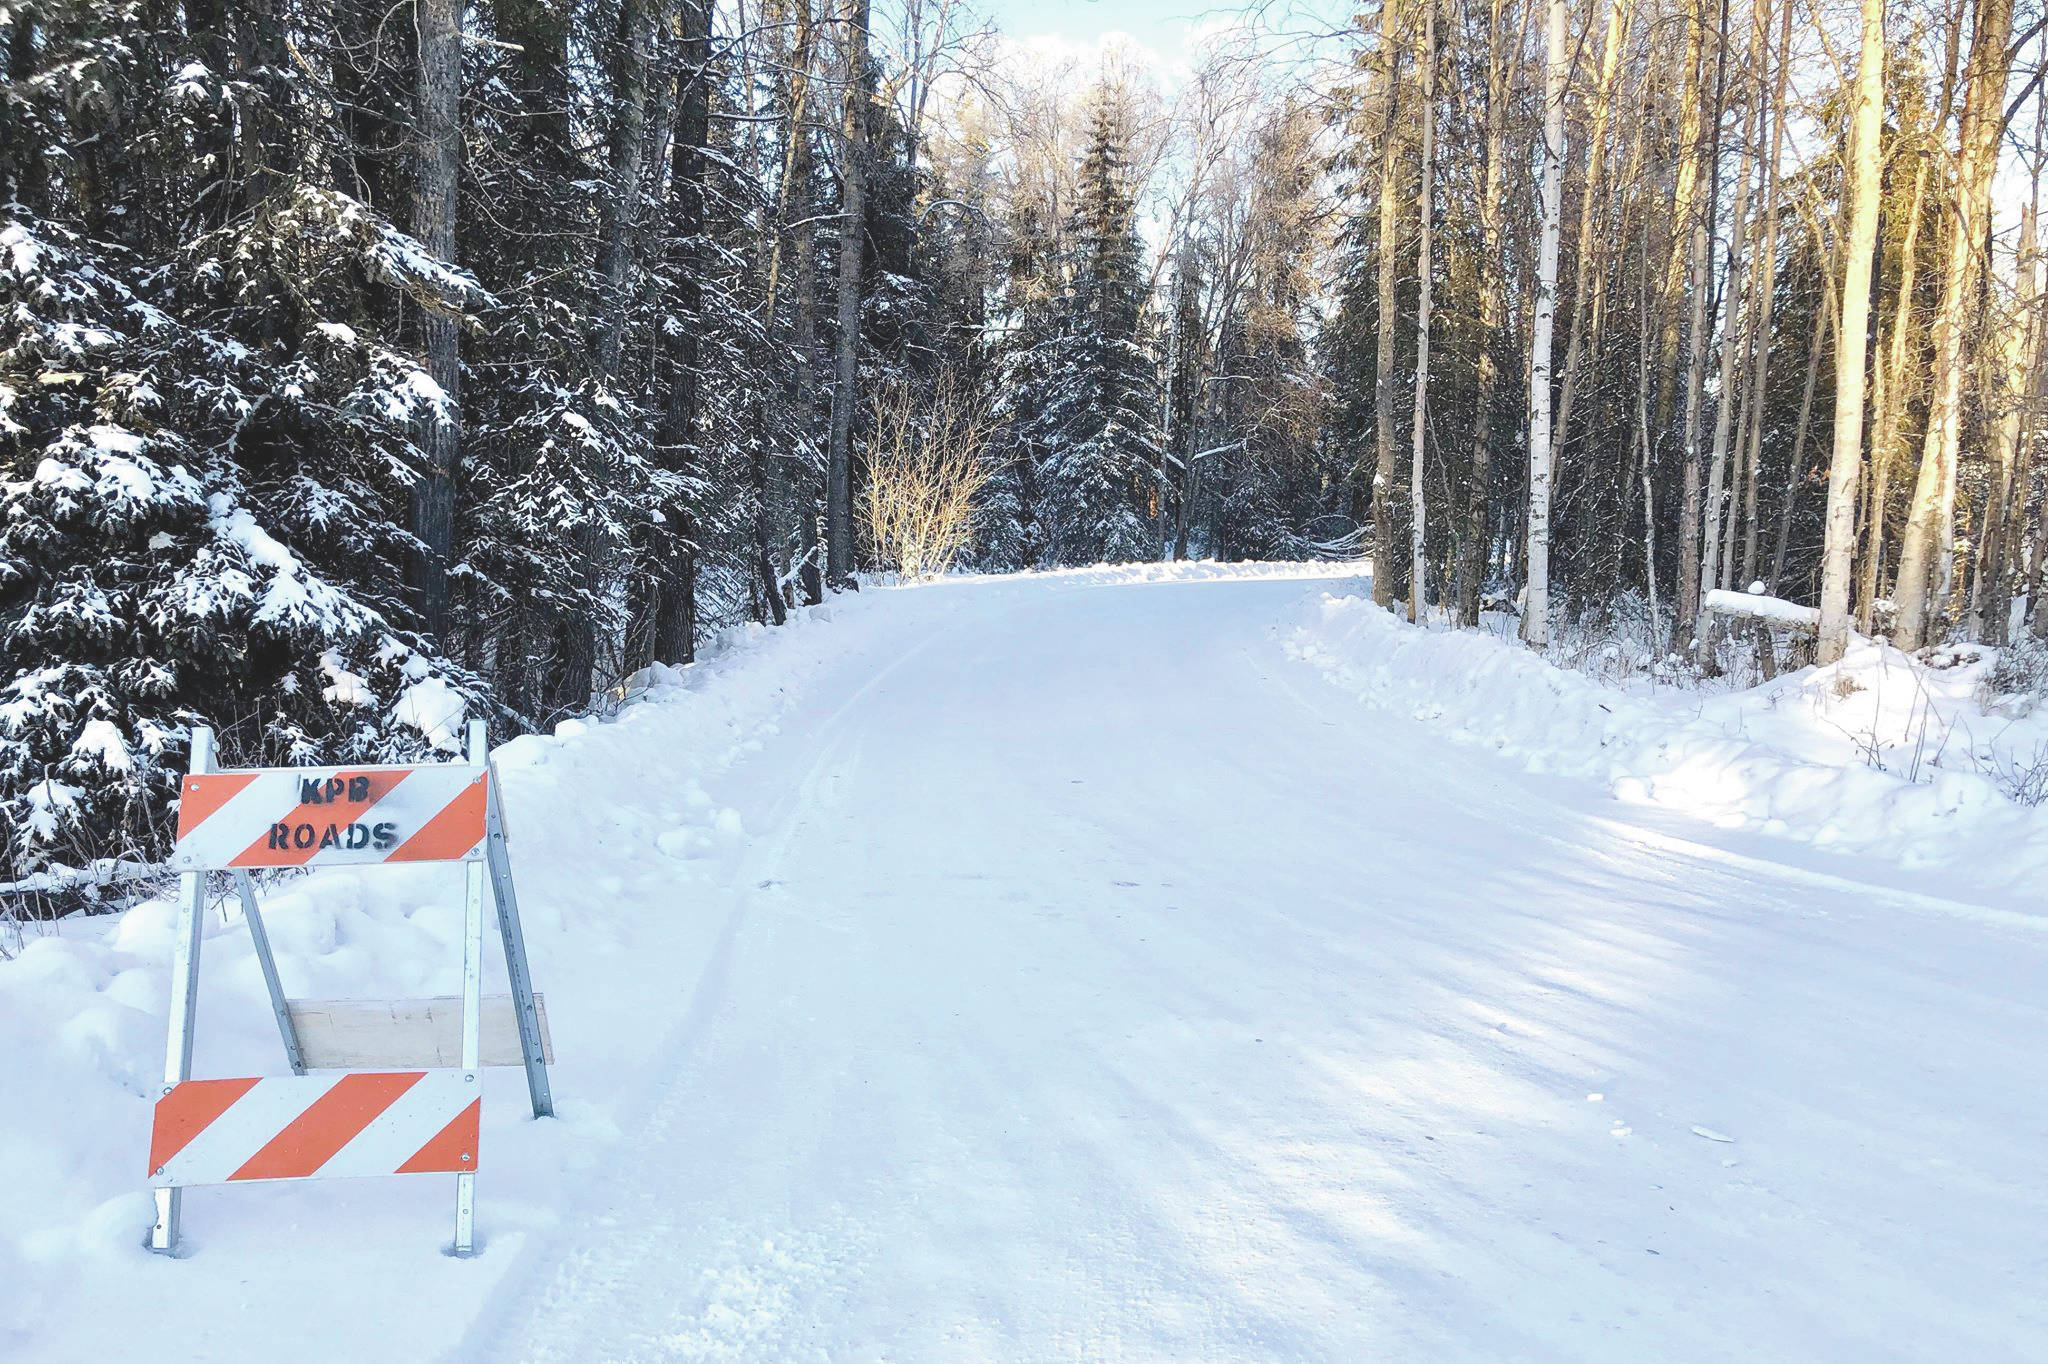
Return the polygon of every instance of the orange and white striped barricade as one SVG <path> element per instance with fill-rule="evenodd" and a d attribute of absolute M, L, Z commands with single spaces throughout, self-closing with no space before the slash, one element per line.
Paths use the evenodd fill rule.
<path fill-rule="evenodd" d="M 552 1115 L 545 1005 L 532 986 L 506 847 L 505 824 L 482 721 L 471 722 L 464 764 L 215 771 L 213 731 L 194 727 L 190 773 L 182 784 L 174 865 L 182 874 L 163 1093 L 155 1105 L 149 1164 L 158 1212 L 147 1244 L 162 1254 L 179 1249 L 181 1189 L 194 1184 L 448 1172 L 457 1177 L 456 1255 L 472 1254 L 483 1066 L 523 1064 L 535 1118 Z M 249 872 L 255 868 L 462 862 L 466 875 L 463 993 L 459 1000 L 293 1002 L 285 996 Z M 197 1080 L 191 1076 L 204 899 L 210 873 L 231 872 L 293 1075 Z M 488 873 L 512 995 L 486 1002 L 481 995 L 483 901 Z"/>

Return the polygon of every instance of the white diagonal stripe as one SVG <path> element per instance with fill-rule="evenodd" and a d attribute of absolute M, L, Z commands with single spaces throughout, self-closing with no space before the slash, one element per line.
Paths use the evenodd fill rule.
<path fill-rule="evenodd" d="M 264 771 L 178 843 L 172 861 L 176 866 L 218 869 L 265 834 L 272 823 L 297 804 L 297 774 L 281 769 Z M 201 782 L 219 778 L 204 774 L 198 778 Z"/>
<path fill-rule="evenodd" d="M 319 1170 L 318 1178 L 391 1175 L 469 1106 L 481 1093 L 481 1084 L 465 1081 L 464 1075 L 481 1073 L 446 1070 L 429 1072 Z M 474 1158 L 468 1168 L 476 1168 Z"/>
<path fill-rule="evenodd" d="M 162 1174 L 154 1175 L 151 1182 L 161 1185 L 222 1183 L 336 1083 L 341 1076 L 307 1076 L 264 1078 L 166 1163 Z"/>

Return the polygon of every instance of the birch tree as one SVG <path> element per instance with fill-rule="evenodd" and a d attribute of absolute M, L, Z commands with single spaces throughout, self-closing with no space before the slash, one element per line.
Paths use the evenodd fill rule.
<path fill-rule="evenodd" d="M 1546 649 L 1549 637 L 1549 567 L 1551 492 L 1551 344 L 1557 301 L 1559 244 L 1561 228 L 1567 70 L 1565 0 L 1549 0 L 1546 39 L 1541 238 L 1530 369 L 1530 417 L 1528 434 L 1529 488 L 1527 544 L 1528 585 L 1523 620 L 1523 637 L 1533 649 Z"/>
<path fill-rule="evenodd" d="M 1877 239 L 1880 186 L 1880 144 L 1884 99 L 1884 0 L 1862 0 L 1860 48 L 1846 159 L 1845 194 L 1846 203 L 1840 312 L 1834 331 L 1836 339 L 1834 430 L 1827 499 L 1817 659 L 1824 664 L 1839 660 L 1846 651 L 1849 631 L 1849 594 L 1855 534 L 1855 496 L 1862 454 L 1864 383 L 1873 254 Z"/>
<path fill-rule="evenodd" d="M 1982 263 L 2010 68 L 2011 0 L 1977 0 L 1958 134 L 1954 222 L 1948 236 L 1941 297 L 1933 320 L 1933 387 L 1921 461 L 1900 552 L 1894 642 L 1903 649 L 1915 649 L 1926 641 L 1949 570 L 1963 408 L 1967 332 Z"/>

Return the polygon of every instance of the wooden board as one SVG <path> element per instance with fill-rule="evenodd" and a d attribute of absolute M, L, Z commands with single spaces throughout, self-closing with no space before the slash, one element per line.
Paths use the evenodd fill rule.
<path fill-rule="evenodd" d="M 462 999 L 458 997 L 404 1000 L 291 1000 L 288 1006 L 307 1069 L 416 1069 L 461 1066 Z M 498 994 L 481 1000 L 480 1058 L 484 1066 L 516 1066 L 524 1064 L 512 997 Z M 534 995 L 545 1062 L 554 1063 L 543 995 Z"/>

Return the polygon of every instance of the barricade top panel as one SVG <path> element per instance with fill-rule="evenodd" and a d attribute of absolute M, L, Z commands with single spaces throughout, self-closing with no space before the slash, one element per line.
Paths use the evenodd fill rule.
<path fill-rule="evenodd" d="M 228 771 L 185 776 L 182 782 L 177 846 L 170 865 L 182 871 L 475 860 L 482 857 L 488 801 L 488 768 L 463 764 L 434 764 L 409 767 L 290 768 Z"/>

